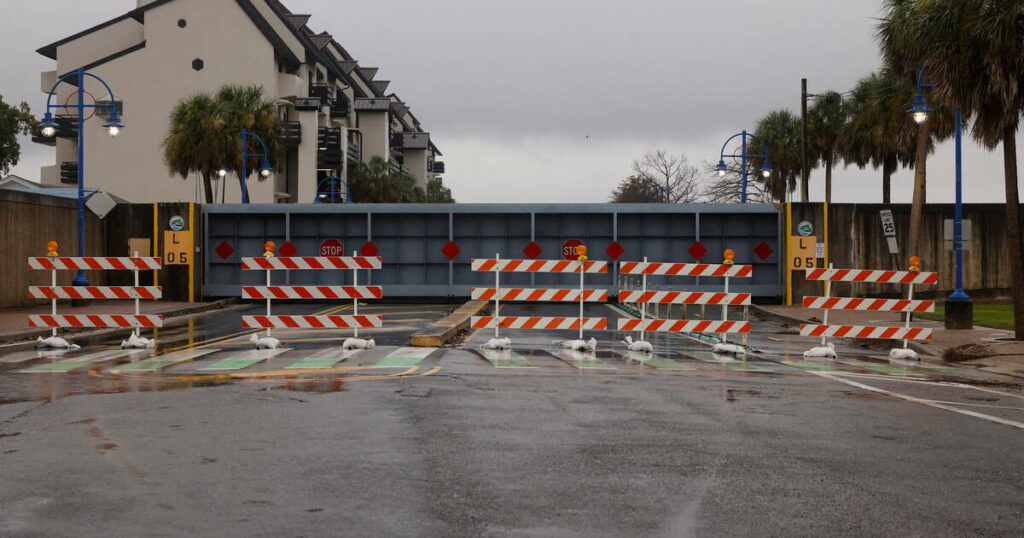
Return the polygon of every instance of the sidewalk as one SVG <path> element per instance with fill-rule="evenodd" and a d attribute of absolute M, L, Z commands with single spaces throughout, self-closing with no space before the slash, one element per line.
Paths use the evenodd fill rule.
<path fill-rule="evenodd" d="M 0 344 L 7 344 L 32 341 L 39 336 L 45 337 L 51 334 L 51 328 L 37 328 L 29 327 L 28 317 L 33 314 L 51 314 L 51 305 L 47 302 L 27 307 L 4 310 L 0 310 Z M 235 299 L 226 299 L 217 301 L 196 303 L 165 301 L 141 301 L 140 310 L 142 314 L 157 314 L 165 316 L 165 323 L 171 318 L 225 308 L 235 303 Z M 134 301 L 130 300 L 119 301 L 93 300 L 88 306 L 72 307 L 70 301 L 58 303 L 58 314 L 63 315 L 116 314 L 134 313 Z M 91 335 L 115 334 L 122 332 L 126 334 L 131 330 L 124 328 L 99 328 L 77 329 L 59 328 L 60 334 Z"/>
<path fill-rule="evenodd" d="M 946 331 L 942 322 L 914 319 L 913 326 L 933 329 L 933 339 L 926 342 L 913 342 L 918 351 L 935 357 L 940 360 L 970 365 L 986 371 L 1024 378 L 1024 342 L 1000 342 L 995 340 L 1014 337 L 1010 331 L 980 327 L 966 331 Z M 899 313 L 834 310 L 829 313 L 829 324 L 866 325 L 888 325 L 897 326 L 903 324 Z M 801 323 L 821 323 L 823 310 L 817 309 L 808 309 L 798 306 L 763 305 L 754 308 L 784 319 L 797 326 Z"/>

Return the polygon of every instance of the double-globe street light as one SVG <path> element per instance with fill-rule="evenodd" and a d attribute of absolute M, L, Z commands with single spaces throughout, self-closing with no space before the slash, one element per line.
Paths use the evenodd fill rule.
<path fill-rule="evenodd" d="M 963 250 L 962 246 L 963 234 L 962 177 L 962 113 L 961 108 L 958 104 L 955 108 L 955 195 L 954 242 L 953 246 L 955 258 L 955 289 L 948 299 L 952 301 L 969 301 L 970 298 L 963 288 Z M 924 83 L 924 73 L 928 65 L 926 61 L 917 75 L 917 94 L 911 106 L 907 111 L 918 125 L 922 125 L 927 122 L 933 110 L 929 108 L 924 95 L 924 89 L 935 87 L 935 84 Z"/>
<path fill-rule="evenodd" d="M 269 156 L 269 150 L 267 144 L 260 136 L 253 132 L 243 128 L 240 134 L 241 138 L 241 168 L 239 176 L 241 181 L 241 203 L 250 203 L 247 185 L 248 171 L 248 160 L 251 158 L 258 158 L 262 159 L 261 164 L 257 170 L 261 178 L 265 179 L 270 177 L 274 172 L 274 168 L 270 165 Z M 254 139 L 259 144 L 262 149 L 262 153 L 252 151 L 251 146 L 250 139 Z M 225 165 L 218 172 L 218 176 L 222 179 L 227 177 L 229 171 Z"/>
<path fill-rule="evenodd" d="M 725 165 L 725 158 L 737 158 L 741 160 L 741 174 L 742 178 L 741 187 L 741 203 L 747 203 L 748 167 L 748 159 L 753 158 L 759 158 L 764 159 L 760 170 L 764 178 L 768 178 L 773 170 L 771 164 L 770 158 L 768 154 L 767 145 L 759 138 L 755 135 L 744 130 L 740 133 L 735 134 L 728 138 L 724 144 L 720 153 L 720 160 L 716 168 L 719 176 L 725 176 L 729 168 Z M 726 155 L 725 152 L 730 142 L 738 137 L 741 137 L 741 154 L 736 154 Z M 757 141 L 762 148 L 763 154 L 748 154 L 748 137 Z"/>
<path fill-rule="evenodd" d="M 55 121 L 52 108 L 74 108 L 77 112 L 78 141 L 77 146 L 78 159 L 77 164 L 78 208 L 78 257 L 85 257 L 85 228 L 84 221 L 85 207 L 84 184 L 84 156 L 85 136 L 84 123 L 88 119 L 85 114 L 86 109 L 101 110 L 109 110 L 109 116 L 104 126 L 110 136 L 117 136 L 124 127 L 119 117 L 116 100 L 110 86 L 100 77 L 83 69 L 78 69 L 59 78 L 48 93 L 46 108 L 43 120 L 39 125 L 41 135 L 46 138 L 53 138 L 59 130 L 59 125 Z M 94 99 L 92 104 L 85 103 L 85 84 L 88 78 L 97 80 L 106 90 L 110 98 L 109 102 L 98 102 Z M 58 87 L 65 82 L 77 86 L 77 100 L 76 104 L 53 105 L 53 98 Z M 79 270 L 72 284 L 86 287 L 89 283 L 83 270 Z"/>

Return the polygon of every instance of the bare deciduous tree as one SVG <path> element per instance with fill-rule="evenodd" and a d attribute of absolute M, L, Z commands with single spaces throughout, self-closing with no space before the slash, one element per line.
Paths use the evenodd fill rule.
<path fill-rule="evenodd" d="M 703 192 L 704 201 L 710 203 L 737 203 L 741 201 L 742 195 L 742 184 L 741 169 L 738 164 L 731 164 L 725 174 L 720 176 L 717 170 L 717 164 L 705 162 L 705 169 L 709 177 Z M 771 196 L 766 185 L 759 174 L 748 174 L 747 192 L 748 202 L 753 203 L 766 203 L 771 202 Z"/>
<path fill-rule="evenodd" d="M 701 178 L 703 174 L 699 168 L 689 164 L 685 155 L 676 156 L 669 155 L 667 151 L 661 150 L 644 154 L 641 159 L 634 161 L 632 177 L 658 185 L 660 196 L 659 201 L 667 203 L 685 203 L 697 201 L 701 195 Z"/>

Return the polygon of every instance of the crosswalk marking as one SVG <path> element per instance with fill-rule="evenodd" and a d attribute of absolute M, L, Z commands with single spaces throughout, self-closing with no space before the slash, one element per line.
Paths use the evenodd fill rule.
<path fill-rule="evenodd" d="M 376 363 L 375 367 L 397 367 L 406 368 L 416 366 L 439 348 L 402 347 L 393 352 Z"/>
<path fill-rule="evenodd" d="M 835 371 L 838 369 L 833 366 L 825 364 L 801 361 L 783 361 L 782 363 L 788 366 L 809 370 L 822 371 Z"/>
<path fill-rule="evenodd" d="M 528 360 L 511 350 L 481 350 L 482 356 L 496 368 L 536 368 Z"/>
<path fill-rule="evenodd" d="M 66 373 L 87 366 L 111 360 L 150 352 L 147 350 L 136 350 L 132 351 L 120 350 L 112 350 L 89 353 L 62 361 L 43 364 L 19 371 L 22 373 Z"/>
<path fill-rule="evenodd" d="M 341 347 L 335 347 L 318 350 L 305 358 L 286 367 L 286 369 L 324 369 L 331 368 L 339 362 L 343 361 L 362 351 L 357 349 L 351 350 L 347 350 Z"/>
<path fill-rule="evenodd" d="M 559 359 L 578 369 L 593 370 L 616 370 L 616 367 L 608 364 L 597 359 L 595 355 L 580 352 L 572 350 L 557 350 L 549 352 Z"/>
<path fill-rule="evenodd" d="M 646 362 L 644 364 L 650 367 L 661 370 L 674 370 L 689 371 L 696 370 L 696 368 L 670 359 L 657 358 Z"/>
<path fill-rule="evenodd" d="M 61 349 L 63 350 L 41 350 L 18 352 L 6 356 L 0 357 L 0 363 L 5 364 L 14 364 L 37 359 L 50 358 L 58 358 L 68 353 L 70 351 Z"/>
<path fill-rule="evenodd" d="M 220 351 L 219 349 L 186 349 L 162 355 L 155 358 L 134 363 L 125 366 L 119 369 L 120 372 L 130 373 L 153 372 L 159 371 L 176 364 L 193 360 Z"/>
<path fill-rule="evenodd" d="M 226 357 L 215 363 L 198 369 L 202 371 L 217 370 L 236 370 L 243 369 L 255 364 L 271 358 L 280 354 L 291 350 L 288 348 L 281 348 L 277 349 L 263 349 L 246 351 L 232 356 Z"/>

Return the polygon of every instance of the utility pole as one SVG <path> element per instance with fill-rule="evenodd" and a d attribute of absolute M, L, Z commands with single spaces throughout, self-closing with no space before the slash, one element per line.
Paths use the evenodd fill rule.
<path fill-rule="evenodd" d="M 802 77 L 801 82 L 801 201 L 805 203 L 809 201 L 809 169 L 808 164 L 807 123 L 807 104 L 809 96 L 807 90 L 807 79 Z"/>

